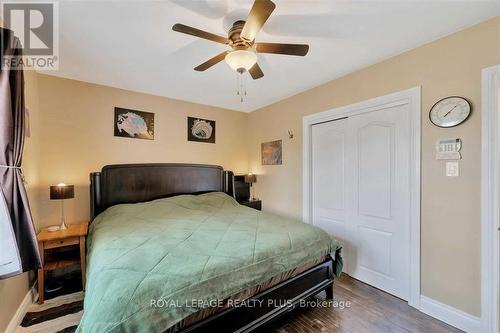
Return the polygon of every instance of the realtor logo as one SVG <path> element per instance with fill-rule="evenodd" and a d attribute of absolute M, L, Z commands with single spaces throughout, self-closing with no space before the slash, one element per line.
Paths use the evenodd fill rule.
<path fill-rule="evenodd" d="M 20 44 L 9 46 L 13 48 L 18 47 L 22 47 L 22 57 L 9 55 L 7 51 L 2 54 L 2 65 L 14 69 L 21 64 L 25 70 L 33 69 L 38 70 L 58 70 L 58 2 L 31 2 L 3 1 L 1 8 L 5 27 L 13 31 L 15 36 L 19 39 Z M 7 34 L 3 33 L 2 39 L 6 38 Z M 9 45 L 6 43 L 2 40 L 2 45 Z"/>

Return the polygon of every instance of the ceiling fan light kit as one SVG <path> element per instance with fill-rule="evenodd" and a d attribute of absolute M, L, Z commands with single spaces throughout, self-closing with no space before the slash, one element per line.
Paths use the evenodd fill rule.
<path fill-rule="evenodd" d="M 309 46 L 305 44 L 256 43 L 254 39 L 274 10 L 276 6 L 271 0 L 255 0 L 246 21 L 241 20 L 235 21 L 228 33 L 227 38 L 185 25 L 177 23 L 171 28 L 175 31 L 227 45 L 233 49 L 221 53 L 194 68 L 197 71 L 204 71 L 215 65 L 225 59 L 226 63 L 234 70 L 240 74 L 248 72 L 254 80 L 262 78 L 264 75 L 260 67 L 257 62 L 257 53 L 279 54 L 297 56 L 305 56 L 308 52 Z M 238 89 L 238 94 L 242 93 L 240 83 Z"/>
<path fill-rule="evenodd" d="M 246 49 L 239 50 L 235 50 L 228 53 L 225 58 L 226 63 L 234 70 L 240 73 L 250 70 L 257 62 L 257 55 L 252 50 Z"/>

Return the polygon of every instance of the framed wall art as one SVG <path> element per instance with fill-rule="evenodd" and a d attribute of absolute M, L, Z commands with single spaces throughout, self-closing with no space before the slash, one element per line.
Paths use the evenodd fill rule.
<path fill-rule="evenodd" d="M 215 143 L 216 127 L 216 122 L 212 120 L 203 119 L 199 118 L 189 117 L 187 119 L 187 137 L 188 141 L 200 142 L 209 143 Z"/>
<path fill-rule="evenodd" d="M 261 144 L 261 155 L 262 165 L 282 165 L 282 140 L 275 140 L 277 141 L 266 142 Z"/>
<path fill-rule="evenodd" d="M 115 106 L 114 123 L 114 136 L 123 137 L 142 139 L 154 140 L 154 113 L 140 111 L 116 107 Z"/>

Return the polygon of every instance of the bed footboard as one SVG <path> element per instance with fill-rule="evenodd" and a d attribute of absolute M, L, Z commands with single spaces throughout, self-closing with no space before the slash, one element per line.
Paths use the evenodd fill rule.
<path fill-rule="evenodd" d="M 181 333 L 222 332 L 234 332 L 243 333 L 250 332 L 292 310 L 303 301 L 311 297 L 324 290 L 329 290 L 333 293 L 334 274 L 333 273 L 333 261 L 330 259 L 300 274 L 254 296 L 244 302 L 249 306 L 243 306 L 230 308 L 182 330 Z"/>

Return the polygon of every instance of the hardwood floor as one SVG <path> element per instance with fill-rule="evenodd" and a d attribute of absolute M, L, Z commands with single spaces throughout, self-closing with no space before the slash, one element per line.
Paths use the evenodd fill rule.
<path fill-rule="evenodd" d="M 405 301 L 377 289 L 352 278 L 346 274 L 342 274 L 341 278 L 335 282 L 334 291 L 334 301 L 351 302 L 350 307 L 341 308 L 325 307 L 315 307 L 303 308 L 295 310 L 268 327 L 264 328 L 261 332 L 285 333 L 317 333 L 344 332 L 361 333 L 396 332 L 449 333 L 461 331 L 422 313 L 408 305 Z M 324 298 L 324 293 L 317 297 Z"/>
<path fill-rule="evenodd" d="M 330 306 L 302 308 L 296 309 L 272 324 L 259 330 L 259 333 L 371 333 L 385 332 L 396 333 L 396 332 L 413 333 L 419 332 L 426 333 L 449 333 L 461 331 L 428 316 L 408 306 L 406 302 L 354 279 L 343 273 L 342 277 L 335 282 L 334 291 L 334 302 L 325 300 L 324 292 L 314 299 L 312 304 L 325 304 L 329 301 Z M 71 333 L 75 331 L 83 312 L 82 306 L 83 292 L 78 292 L 49 299 L 44 305 L 33 304 L 26 315 L 21 326 L 17 328 L 16 333 Z M 82 287 L 75 277 L 75 285 L 77 289 Z M 339 307 L 342 303 L 346 307 Z M 338 306 L 332 308 L 332 304 Z"/>

